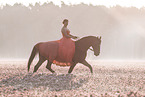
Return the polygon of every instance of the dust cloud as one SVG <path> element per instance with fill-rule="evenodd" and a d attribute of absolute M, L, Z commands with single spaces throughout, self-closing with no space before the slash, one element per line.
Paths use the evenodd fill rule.
<path fill-rule="evenodd" d="M 96 58 L 91 51 L 88 51 L 88 55 L 87 59 L 96 60 L 145 60 L 145 49 L 144 51 L 145 45 L 145 19 L 144 14 L 145 16 L 145 8 L 138 9 L 134 7 L 123 7 L 117 6 L 108 8 L 104 6 L 96 6 L 81 4 L 70 6 L 64 4 L 60 7 L 56 6 L 52 3 L 45 3 L 41 5 L 37 3 L 34 6 L 30 4 L 28 8 L 20 4 L 16 4 L 13 6 L 7 5 L 0 9 L 0 59 L 28 59 L 30 55 L 32 49 L 35 44 L 39 42 L 46 41 L 59 40 L 62 36 L 60 31 L 62 26 L 62 21 L 67 18 L 69 21 L 69 28 L 72 35 L 75 35 L 81 38 L 82 37 L 91 35 L 98 36 L 102 36 L 101 51 L 100 55 Z"/>

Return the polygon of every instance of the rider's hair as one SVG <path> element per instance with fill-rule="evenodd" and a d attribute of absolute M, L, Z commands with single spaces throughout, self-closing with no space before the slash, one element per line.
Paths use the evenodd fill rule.
<path fill-rule="evenodd" d="M 68 19 L 64 19 L 62 23 L 65 24 L 63 23 L 68 22 Z"/>

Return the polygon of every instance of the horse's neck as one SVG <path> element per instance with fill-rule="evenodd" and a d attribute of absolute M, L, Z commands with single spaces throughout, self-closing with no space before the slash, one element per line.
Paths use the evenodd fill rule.
<path fill-rule="evenodd" d="M 88 39 L 81 39 L 83 40 L 76 41 L 76 46 L 80 47 L 78 48 L 82 50 L 80 51 L 82 51 L 86 52 L 90 47 L 93 41 L 92 41 Z"/>

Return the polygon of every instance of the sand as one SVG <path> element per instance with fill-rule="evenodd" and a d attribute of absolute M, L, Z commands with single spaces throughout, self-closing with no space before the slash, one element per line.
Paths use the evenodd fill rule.
<path fill-rule="evenodd" d="M 62 67 L 54 65 L 52 65 L 52 69 L 56 71 L 56 72 L 57 73 L 53 74 L 45 68 L 46 64 L 46 62 L 41 66 L 37 72 L 33 74 L 33 69 L 36 63 L 37 62 L 33 62 L 31 66 L 29 74 L 27 71 L 27 62 L 24 61 L 8 62 L 7 61 L 3 62 L 1 60 L 0 65 L 0 96 L 4 97 L 6 96 L 25 97 L 29 96 L 30 97 L 80 97 L 132 97 L 145 97 L 145 62 L 115 62 L 107 61 L 109 62 L 103 61 L 89 61 L 89 62 L 93 68 L 93 74 L 91 74 L 89 68 L 88 68 L 81 64 L 77 64 L 72 73 L 71 74 L 67 74 L 69 67 Z"/>

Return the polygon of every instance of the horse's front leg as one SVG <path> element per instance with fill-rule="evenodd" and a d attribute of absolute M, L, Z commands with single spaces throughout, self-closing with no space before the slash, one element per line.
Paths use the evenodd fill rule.
<path fill-rule="evenodd" d="M 69 69 L 68 73 L 71 73 L 76 65 L 76 63 L 72 63 L 72 64 Z"/>
<path fill-rule="evenodd" d="M 46 68 L 52 72 L 53 73 L 55 73 L 55 71 L 51 69 L 52 62 L 51 62 L 48 60 Z"/>
<path fill-rule="evenodd" d="M 85 60 L 82 62 L 81 63 L 86 66 L 90 69 L 91 73 L 93 73 L 92 66 Z"/>

